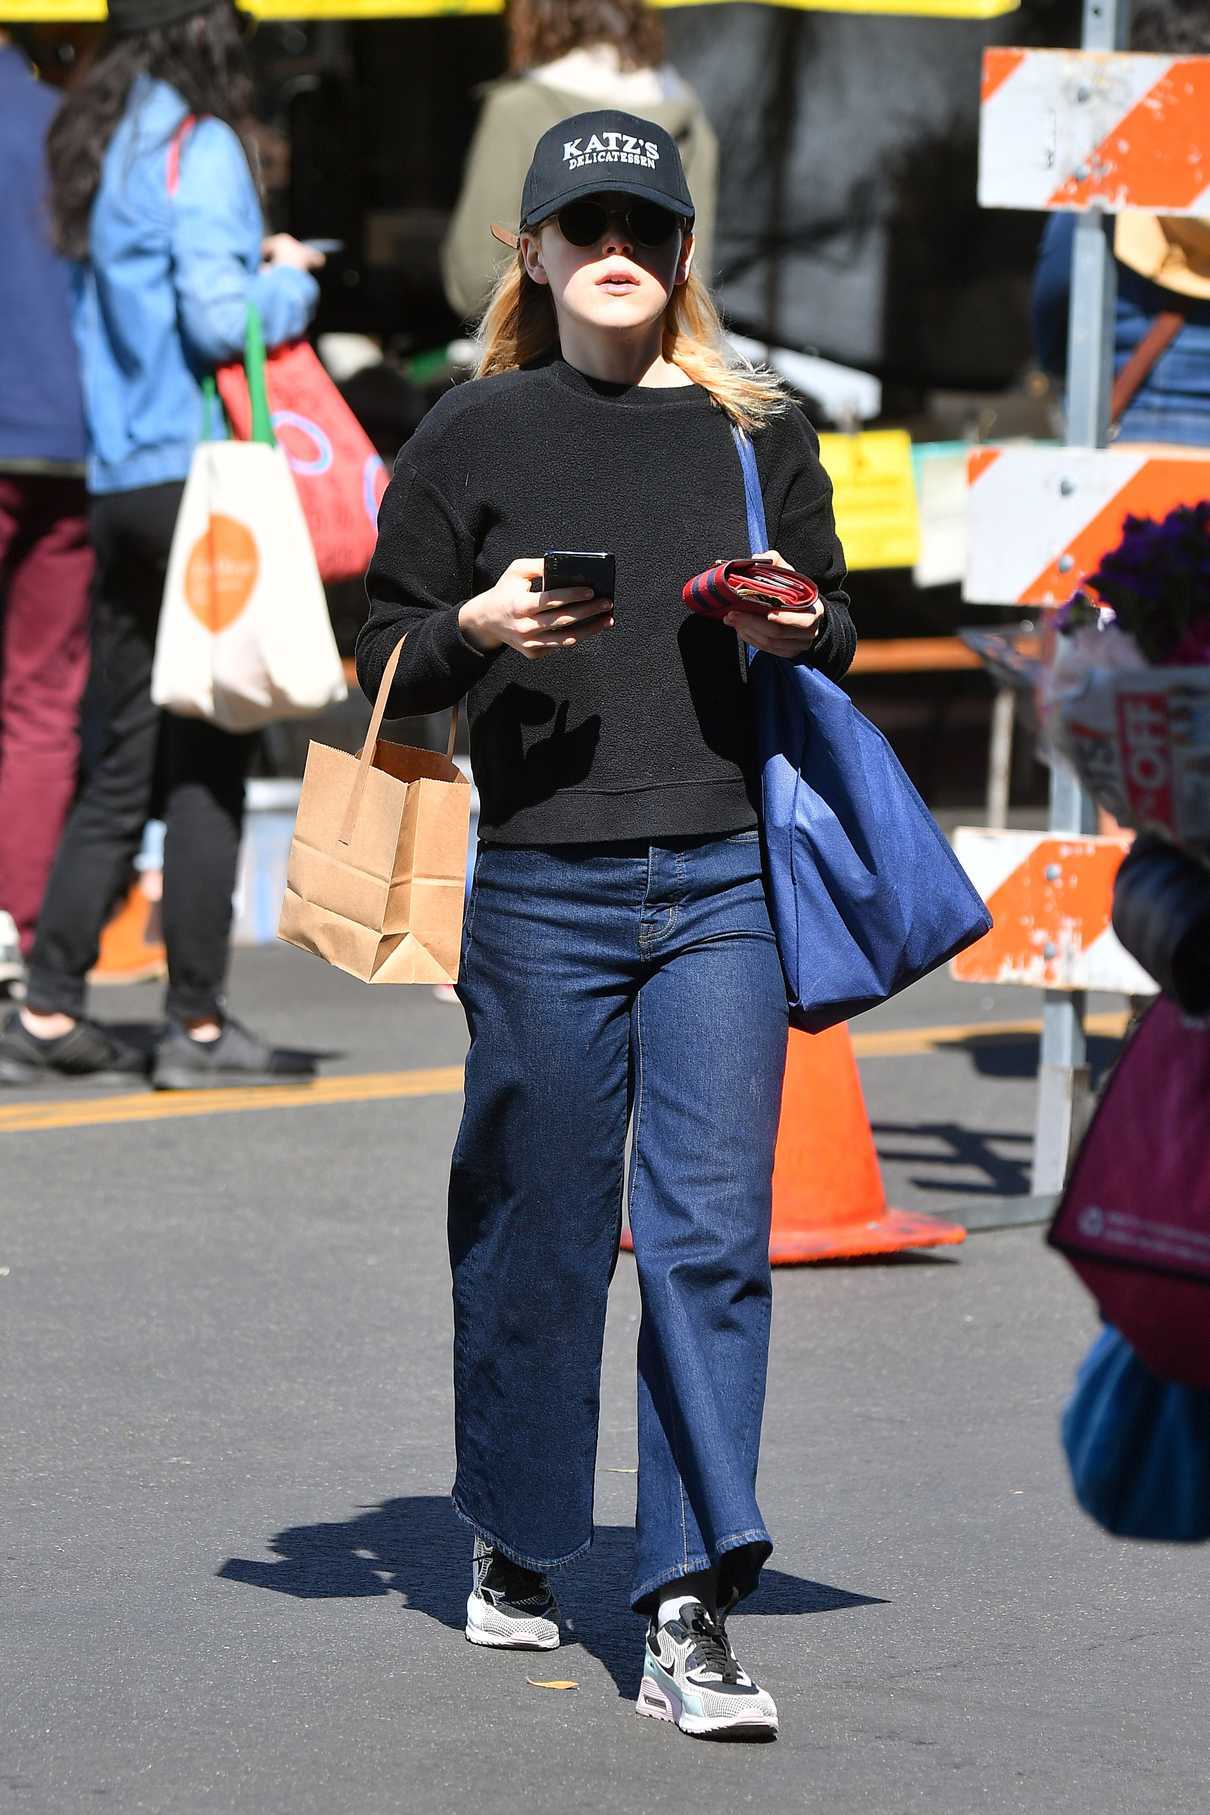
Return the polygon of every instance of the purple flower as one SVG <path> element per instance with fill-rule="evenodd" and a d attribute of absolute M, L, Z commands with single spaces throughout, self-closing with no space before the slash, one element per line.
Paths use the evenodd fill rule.
<path fill-rule="evenodd" d="M 1210 638 L 1210 502 L 1178 508 L 1162 520 L 1127 518 L 1121 544 L 1105 557 L 1089 584 L 1106 604 L 1113 608 L 1123 629 L 1133 636 L 1149 662 L 1157 665 L 1186 659 L 1180 652 L 1187 648 L 1199 650 L 1204 646 L 1203 629 Z"/>

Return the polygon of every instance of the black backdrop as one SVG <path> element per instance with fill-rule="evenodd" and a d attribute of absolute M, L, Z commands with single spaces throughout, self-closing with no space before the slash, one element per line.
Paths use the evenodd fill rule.
<path fill-rule="evenodd" d="M 986 23 L 807 12 L 763 5 L 688 6 L 666 12 L 671 58 L 700 94 L 719 134 L 722 154 L 717 259 L 722 298 L 734 325 L 754 335 L 876 371 L 894 387 L 984 390 L 1012 384 L 1029 359 L 1027 289 L 1041 222 L 1034 216 L 981 212 L 975 198 L 980 58 L 988 43 L 1074 43 L 1080 0 L 1028 0 L 1021 12 Z M 458 189 L 481 83 L 501 70 L 504 38 L 499 20 L 470 18 L 263 29 L 257 40 L 266 100 L 294 147 L 289 190 L 276 202 L 281 219 L 299 233 L 337 235 L 351 246 L 346 267 L 329 282 L 324 325 L 362 327 L 414 347 L 437 344 L 456 330 L 441 298 L 435 252 Z"/>

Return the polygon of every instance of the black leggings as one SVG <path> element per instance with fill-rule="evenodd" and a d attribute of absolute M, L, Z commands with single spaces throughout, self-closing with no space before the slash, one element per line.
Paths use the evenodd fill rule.
<path fill-rule="evenodd" d="M 229 734 L 205 722 L 163 713 L 151 702 L 150 687 L 155 638 L 172 536 L 183 488 L 174 483 L 94 497 L 90 507 L 90 528 L 97 559 L 93 617 L 92 672 L 86 704 L 85 776 L 56 857 L 39 921 L 29 969 L 28 1004 L 34 1012 L 79 1015 L 84 1007 L 86 975 L 96 961 L 101 931 L 125 886 L 154 802 L 160 805 L 167 827 L 164 863 L 163 924 L 169 971 L 167 1013 L 178 1021 L 219 1014 L 228 959 L 233 892 L 241 834 L 245 775 L 255 738 Z"/>

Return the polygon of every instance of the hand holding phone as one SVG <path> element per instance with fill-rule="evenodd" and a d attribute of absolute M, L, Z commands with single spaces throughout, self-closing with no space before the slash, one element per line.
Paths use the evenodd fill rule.
<path fill-rule="evenodd" d="M 596 569 L 594 578 L 581 585 L 549 587 L 546 583 L 547 560 L 525 557 L 514 560 L 491 588 L 465 602 L 458 611 L 458 628 L 466 641 L 486 654 L 505 645 L 530 660 L 568 649 L 613 627 L 612 598 L 598 594 L 597 585 L 612 577 L 613 556 L 604 556 L 610 567 Z"/>
<path fill-rule="evenodd" d="M 562 550 L 548 550 L 544 556 L 543 591 L 550 592 L 565 588 L 591 587 L 595 598 L 613 600 L 615 587 L 615 556 L 611 553 Z"/>

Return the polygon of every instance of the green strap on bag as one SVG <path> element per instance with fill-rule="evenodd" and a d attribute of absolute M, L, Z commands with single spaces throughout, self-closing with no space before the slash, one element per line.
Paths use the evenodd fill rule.
<path fill-rule="evenodd" d="M 216 439 L 215 426 L 215 416 L 226 438 L 231 439 L 231 427 L 225 408 L 219 395 L 215 376 L 211 373 L 202 380 L 201 388 L 203 405 L 201 440 L 207 442 Z"/>
<path fill-rule="evenodd" d="M 250 441 L 273 447 L 277 445 L 273 428 L 267 393 L 266 372 L 266 352 L 262 321 L 257 307 L 250 303 L 247 310 L 245 344 L 245 367 L 251 406 L 251 420 Z"/>
<path fill-rule="evenodd" d="M 256 306 L 249 303 L 246 320 L 244 367 L 249 393 L 251 412 L 250 441 L 273 447 L 277 445 L 267 393 L 266 370 L 266 352 L 262 322 Z M 231 423 L 219 393 L 215 375 L 210 373 L 202 381 L 203 414 L 201 440 L 208 441 L 215 439 L 215 415 L 226 438 L 234 438 Z"/>

